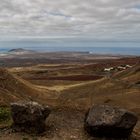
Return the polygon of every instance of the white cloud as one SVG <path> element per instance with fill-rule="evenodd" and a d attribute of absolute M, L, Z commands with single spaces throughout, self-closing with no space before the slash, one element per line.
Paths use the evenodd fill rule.
<path fill-rule="evenodd" d="M 82 37 L 89 37 L 95 39 L 127 39 L 138 40 L 140 35 L 140 0 L 80 0 L 37 0 L 1 0 L 0 9 L 0 37 L 8 37 L 12 36 L 23 37 L 21 36 L 30 37 L 36 36 L 43 37 L 65 36 L 67 37 L 71 36 Z"/>

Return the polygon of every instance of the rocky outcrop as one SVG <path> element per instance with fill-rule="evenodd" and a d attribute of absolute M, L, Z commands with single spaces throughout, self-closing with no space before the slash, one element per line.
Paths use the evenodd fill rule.
<path fill-rule="evenodd" d="M 18 102 L 16 103 L 12 103 L 11 105 L 11 109 L 13 121 L 13 129 L 16 131 L 21 131 L 29 133 L 40 133 L 44 132 L 46 127 L 45 122 L 46 118 L 49 116 L 50 112 L 50 110 L 48 106 L 43 107 L 43 106 L 35 102 Z"/>
<path fill-rule="evenodd" d="M 130 136 L 133 130 L 133 129 L 137 122 L 137 117 L 132 113 L 126 110 L 117 108 L 116 107 L 112 107 L 107 105 L 95 105 L 90 109 L 86 115 L 85 122 L 85 128 L 90 135 L 99 137 L 103 137 L 120 138 L 126 138 Z"/>

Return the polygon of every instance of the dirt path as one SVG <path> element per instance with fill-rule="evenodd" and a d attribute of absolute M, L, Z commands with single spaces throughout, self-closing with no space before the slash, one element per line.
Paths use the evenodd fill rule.
<path fill-rule="evenodd" d="M 52 90 L 60 92 L 64 90 L 69 89 L 74 87 L 83 86 L 93 83 L 95 83 L 100 80 L 94 80 L 96 81 L 91 81 L 81 82 L 77 84 L 65 85 L 56 86 L 52 86 L 50 87 L 37 85 L 36 88 L 40 89 L 41 91 L 41 89 L 44 90 Z"/>

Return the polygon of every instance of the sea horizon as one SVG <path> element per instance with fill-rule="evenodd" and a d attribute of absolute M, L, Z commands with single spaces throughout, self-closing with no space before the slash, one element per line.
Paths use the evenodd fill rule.
<path fill-rule="evenodd" d="M 84 42 L 82 43 L 78 42 L 74 42 L 70 43 L 69 41 L 67 42 L 60 42 L 34 41 L 14 41 L 10 42 L 0 42 L 0 53 L 5 53 L 12 49 L 20 48 L 37 51 L 40 52 L 87 52 L 95 54 L 104 54 L 121 55 L 129 55 L 140 56 L 140 42 Z"/>

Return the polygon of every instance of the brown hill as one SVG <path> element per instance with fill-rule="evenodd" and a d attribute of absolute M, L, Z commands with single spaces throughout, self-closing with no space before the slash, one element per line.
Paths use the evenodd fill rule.
<path fill-rule="evenodd" d="M 42 95 L 42 94 L 41 90 L 37 89 L 35 86 L 28 82 L 24 80 L 23 80 L 11 73 L 6 69 L 0 68 L 0 105 L 7 105 L 11 102 L 19 100 L 37 100 L 46 98 Z"/>
<path fill-rule="evenodd" d="M 116 106 L 130 110 L 136 113 L 139 119 L 140 119 L 140 87 L 138 82 L 140 78 L 140 71 L 139 66 L 135 66 L 134 68 L 131 68 L 125 71 L 120 72 L 115 75 L 115 76 L 108 78 L 101 79 L 96 81 L 89 82 L 85 82 L 85 84 L 83 84 L 71 87 L 67 89 L 63 90 L 59 98 L 60 105 L 65 106 L 70 106 L 76 108 L 81 108 L 86 110 L 94 104 L 106 104 Z M 140 124 L 138 121 L 138 124 L 134 130 L 137 136 L 140 136 Z"/>
<path fill-rule="evenodd" d="M 131 84 L 138 84 L 139 83 L 140 85 L 140 63 L 139 63 L 133 67 L 128 69 L 124 71 L 119 72 L 114 75 L 113 74 L 113 78 L 123 80 L 121 81 L 129 82 Z"/>
<path fill-rule="evenodd" d="M 59 98 L 60 102 L 61 100 L 60 104 L 80 107 L 88 109 L 86 108 L 90 107 L 93 104 L 103 103 L 112 104 L 118 106 L 125 107 L 129 109 L 132 109 L 139 108 L 140 111 L 140 105 L 139 101 L 140 97 L 140 88 L 139 84 L 140 78 L 140 70 L 139 65 L 138 65 L 134 67 L 118 73 L 115 75 L 109 78 L 106 78 L 91 82 L 85 82 L 85 84 L 79 85 L 63 90 Z"/>

